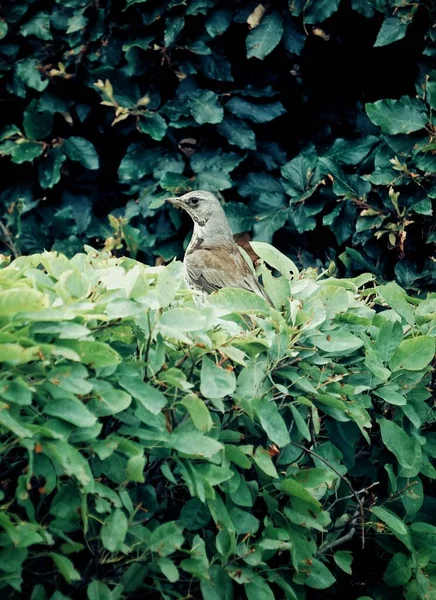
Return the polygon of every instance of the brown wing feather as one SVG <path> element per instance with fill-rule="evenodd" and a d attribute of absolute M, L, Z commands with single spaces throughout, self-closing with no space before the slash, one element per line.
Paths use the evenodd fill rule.
<path fill-rule="evenodd" d="M 263 288 L 252 273 L 237 247 L 237 246 L 208 247 L 204 246 L 195 249 L 186 255 L 184 263 L 187 281 L 190 286 L 211 293 L 219 289 L 227 287 L 240 288 L 250 291 L 262 296 L 271 304 L 271 301 Z"/>

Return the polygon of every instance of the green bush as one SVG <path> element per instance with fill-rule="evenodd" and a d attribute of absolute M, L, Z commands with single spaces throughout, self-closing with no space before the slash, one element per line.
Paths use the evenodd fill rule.
<path fill-rule="evenodd" d="M 350 279 L 315 279 L 312 272 L 299 274 L 292 262 L 272 247 L 258 242 L 253 248 L 263 259 L 263 280 L 276 308 L 270 308 L 262 298 L 242 290 L 222 289 L 201 309 L 194 307 L 190 292 L 181 285 L 181 264 L 175 261 L 166 267 L 147 267 L 129 258 L 116 258 L 89 248 L 70 259 L 53 251 L 19 258 L 0 271 L 0 438 L 1 442 L 0 587 L 7 598 L 45 599 L 202 598 L 206 600 L 335 598 L 346 592 L 348 598 L 423 600 L 436 597 L 436 516 L 434 492 L 436 445 L 431 383 L 436 331 L 436 298 L 412 299 L 396 283 L 374 286 L 372 274 Z"/>
<path fill-rule="evenodd" d="M 0 203 L 3 241 L 13 254 L 55 249 L 71 256 L 87 244 L 112 250 L 119 247 L 148 263 L 181 255 L 180 216 L 164 207 L 163 197 L 196 187 L 224 193 L 235 233 L 250 231 L 257 241 L 271 242 L 304 267 L 315 265 L 348 276 L 368 270 L 410 289 L 435 289 L 436 267 L 430 258 L 434 252 L 435 145 L 436 71 L 432 71 L 436 50 L 433 3 L 396 0 L 279 0 L 262 4 L 257 1 L 175 0 L 12 0 L 3 3 L 0 25 L 0 91 L 2 99 L 0 149 L 3 162 Z"/>

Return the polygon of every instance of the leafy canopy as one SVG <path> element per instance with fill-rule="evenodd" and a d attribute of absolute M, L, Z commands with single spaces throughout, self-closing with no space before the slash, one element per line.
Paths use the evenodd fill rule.
<path fill-rule="evenodd" d="M 0 270 L 0 447 L 3 485 L 0 494 L 0 587 L 8 599 L 32 589 L 31 599 L 87 598 L 184 598 L 188 591 L 194 598 L 303 598 L 313 589 L 333 597 L 358 576 L 362 539 L 373 560 L 366 562 L 364 594 L 386 600 L 399 593 L 416 600 L 435 595 L 436 581 L 434 488 L 436 447 L 431 396 L 432 364 L 435 350 L 436 298 L 412 299 L 396 284 L 376 286 L 370 273 L 353 279 L 313 278 L 312 271 L 299 273 L 291 260 L 266 243 L 252 244 L 262 261 L 260 271 L 275 308 L 259 297 L 243 290 L 225 289 L 211 296 L 203 308 L 195 307 L 191 294 L 183 285 L 181 263 L 152 267 L 90 248 L 70 258 L 52 251 L 19 258 Z"/>

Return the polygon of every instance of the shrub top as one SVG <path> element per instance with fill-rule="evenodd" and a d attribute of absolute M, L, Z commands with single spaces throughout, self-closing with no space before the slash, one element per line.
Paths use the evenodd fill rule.
<path fill-rule="evenodd" d="M 432 487 L 436 472 L 430 460 L 436 456 L 431 399 L 431 364 L 435 352 L 436 299 L 413 300 L 395 283 L 377 287 L 369 274 L 353 279 L 313 278 L 310 273 L 299 274 L 292 262 L 269 245 L 258 243 L 253 247 L 265 263 L 259 268 L 275 309 L 258 296 L 241 290 L 225 289 L 211 296 L 204 308 L 195 308 L 189 291 L 182 286 L 181 264 L 175 261 L 166 267 L 150 267 L 88 248 L 70 260 L 52 251 L 18 259 L 0 271 L 0 445 L 2 477 L 0 524 L 0 585 L 9 597 L 60 598 L 176 598 L 233 599 L 314 598 L 310 590 L 330 590 L 332 597 L 358 580 L 363 594 L 392 599 L 402 585 L 408 599 L 429 598 L 436 592 L 435 517 Z"/>

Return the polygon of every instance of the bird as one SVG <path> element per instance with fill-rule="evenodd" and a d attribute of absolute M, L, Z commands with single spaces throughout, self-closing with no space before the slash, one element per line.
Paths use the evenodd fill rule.
<path fill-rule="evenodd" d="M 223 288 L 240 288 L 254 293 L 263 298 L 272 306 L 272 302 L 264 288 L 253 274 L 234 240 L 231 228 L 220 201 L 214 194 L 208 191 L 196 190 L 184 194 L 178 197 L 166 198 L 167 202 L 174 206 L 185 210 L 191 218 L 194 224 L 193 235 L 184 255 L 184 277 L 188 287 L 192 290 L 202 293 L 203 297 Z"/>

